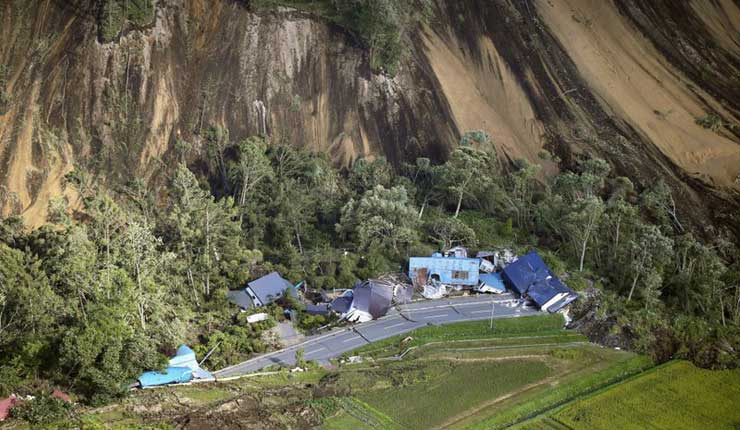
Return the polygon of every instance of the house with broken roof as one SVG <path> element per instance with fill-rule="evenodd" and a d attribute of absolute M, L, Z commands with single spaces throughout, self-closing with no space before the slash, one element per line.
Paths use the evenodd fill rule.
<path fill-rule="evenodd" d="M 551 312 L 557 312 L 578 298 L 578 295 L 553 274 L 537 252 L 533 251 L 505 267 L 502 273 L 502 278 L 512 291 L 533 302 L 543 311 Z"/>
<path fill-rule="evenodd" d="M 362 283 L 358 282 L 352 290 L 348 290 L 341 296 L 334 300 L 331 304 L 331 309 L 341 315 L 343 319 L 353 322 L 365 322 L 382 317 L 388 312 L 392 305 L 394 294 L 394 286 L 377 280 L 369 280 Z"/>
<path fill-rule="evenodd" d="M 230 301 L 245 310 L 268 305 L 282 298 L 286 291 L 291 295 L 295 295 L 295 289 L 292 283 L 281 277 L 277 272 L 273 272 L 267 275 L 248 283 L 246 288 L 239 290 L 229 291 L 226 296 Z"/>
<path fill-rule="evenodd" d="M 423 287 L 430 283 L 440 283 L 446 285 L 465 286 L 476 287 L 479 283 L 479 273 L 480 259 L 476 258 L 465 258 L 453 256 L 446 257 L 439 253 L 436 253 L 429 257 L 411 257 L 409 261 L 409 270 L 408 275 L 414 285 Z"/>

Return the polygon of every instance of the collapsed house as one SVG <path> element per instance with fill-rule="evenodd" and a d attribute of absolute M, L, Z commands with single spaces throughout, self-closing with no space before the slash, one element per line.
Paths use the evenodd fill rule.
<path fill-rule="evenodd" d="M 352 290 L 348 290 L 341 296 L 334 300 L 331 304 L 331 309 L 341 315 L 341 318 L 351 322 L 365 322 L 385 316 L 392 305 L 395 289 L 392 284 L 378 280 L 369 280 L 361 283 L 359 281 Z"/>
<path fill-rule="evenodd" d="M 227 292 L 227 299 L 238 306 L 243 310 L 247 310 L 256 307 L 266 306 L 282 298 L 286 291 L 291 295 L 295 295 L 295 288 L 292 283 L 282 277 L 277 272 L 273 272 L 267 275 L 248 283 L 246 288 L 239 290 L 235 290 Z"/>
<path fill-rule="evenodd" d="M 553 274 L 537 252 L 533 251 L 503 268 L 502 278 L 510 288 L 522 298 L 532 301 L 543 311 L 554 313 L 560 310 L 578 298 L 578 295 Z"/>
<path fill-rule="evenodd" d="M 181 345 L 174 356 L 169 361 L 168 367 L 161 371 L 151 371 L 143 373 L 138 379 L 138 385 L 142 388 L 164 385 L 189 382 L 193 380 L 210 380 L 214 379 L 213 375 L 209 372 L 201 368 L 199 363 L 197 362 L 195 353 L 192 349 L 185 345 Z"/>
<path fill-rule="evenodd" d="M 446 257 L 438 253 L 436 253 L 429 257 L 411 257 L 409 261 L 409 277 L 415 285 L 423 286 L 434 281 L 449 285 L 476 286 L 479 281 L 479 272 L 480 260 L 476 258 L 465 258 L 452 256 Z"/>
<path fill-rule="evenodd" d="M 467 248 L 459 247 L 448 250 L 444 254 L 436 253 L 429 257 L 412 257 L 409 261 L 409 271 L 408 275 L 414 286 L 423 289 L 422 295 L 429 299 L 438 299 L 447 295 L 450 288 L 458 289 L 469 288 L 478 292 L 499 294 L 506 291 L 503 281 L 495 271 L 503 266 L 505 262 L 515 260 L 516 256 L 508 250 L 501 253 L 494 251 L 480 251 L 475 258 L 468 258 Z"/>

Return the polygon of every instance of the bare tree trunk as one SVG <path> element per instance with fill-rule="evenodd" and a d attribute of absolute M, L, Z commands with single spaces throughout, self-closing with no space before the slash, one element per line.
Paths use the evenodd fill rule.
<path fill-rule="evenodd" d="M 298 226 L 294 224 L 295 232 L 300 254 L 303 255 L 304 253 L 303 249 L 300 235 Z"/>
<path fill-rule="evenodd" d="M 209 298 L 210 292 L 210 275 L 211 271 L 210 254 L 210 227 L 209 212 L 208 205 L 206 205 L 206 261 L 207 267 L 205 287 L 205 296 Z"/>
<path fill-rule="evenodd" d="M 427 204 L 427 199 L 425 198 L 419 212 L 418 219 L 422 219 L 425 208 Z"/>
<path fill-rule="evenodd" d="M 617 220 L 616 231 L 614 247 L 614 258 L 616 259 L 618 251 L 620 235 L 621 221 L 621 215 L 620 215 Z"/>
<path fill-rule="evenodd" d="M 588 236 L 583 240 L 580 258 L 579 268 L 579 272 L 583 272 L 585 256 L 586 250 L 587 250 Z"/>
<path fill-rule="evenodd" d="M 146 329 L 146 324 L 145 309 L 141 276 L 141 263 L 137 256 L 136 269 L 136 275 L 138 288 L 139 292 L 138 307 L 140 322 L 143 331 Z"/>
<path fill-rule="evenodd" d="M 462 200 L 464 195 L 464 191 L 461 190 L 459 196 L 456 211 L 454 217 L 454 218 L 458 218 L 458 217 L 461 207 Z"/>
<path fill-rule="evenodd" d="M 639 278 L 639 272 L 635 275 L 627 300 L 627 302 L 630 302 L 632 297 Z"/>
<path fill-rule="evenodd" d="M 197 289 L 196 289 L 194 281 L 191 267 L 188 267 L 187 273 L 189 282 L 193 291 L 194 299 L 195 302 L 197 307 L 201 307 L 199 302 Z"/>

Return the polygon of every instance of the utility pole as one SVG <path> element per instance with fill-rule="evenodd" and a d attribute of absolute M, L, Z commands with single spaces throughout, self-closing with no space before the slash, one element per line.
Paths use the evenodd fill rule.
<path fill-rule="evenodd" d="M 490 322 L 490 329 L 493 330 L 493 324 L 494 310 L 495 302 L 492 294 L 492 300 L 491 305 L 492 303 Z"/>

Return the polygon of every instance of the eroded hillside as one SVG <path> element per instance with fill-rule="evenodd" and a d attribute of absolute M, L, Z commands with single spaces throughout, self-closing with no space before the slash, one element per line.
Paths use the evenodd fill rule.
<path fill-rule="evenodd" d="M 258 133 L 330 153 L 337 164 L 347 165 L 358 157 L 382 154 L 395 163 L 422 155 L 441 160 L 464 131 L 481 128 L 491 135 L 500 154 L 545 164 L 548 173 L 559 167 L 538 157 L 543 148 L 559 157 L 562 167 L 570 166 L 585 153 L 607 159 L 621 175 L 629 176 L 639 187 L 663 178 L 671 185 L 686 217 L 706 229 L 706 218 L 738 231 L 740 156 L 740 84 L 740 7 L 731 0 L 696 0 L 688 2 L 628 0 L 595 2 L 584 0 L 433 1 L 432 14 L 413 30 L 398 73 L 393 77 L 371 72 L 367 52 L 351 34 L 311 13 L 285 8 L 258 10 L 247 3 L 228 0 L 159 0 L 151 24 L 113 29 L 112 42 L 102 43 L 96 2 L 51 0 L 4 0 L 1 7 L 0 63 L 4 87 L 0 123 L 0 202 L 3 214 L 20 213 L 34 226 L 43 221 L 50 198 L 66 193 L 73 205 L 76 197 L 63 186 L 63 175 L 79 165 L 98 173 L 101 179 L 121 183 L 138 176 L 157 183 L 178 160 L 195 161 L 206 156 L 207 144 L 214 131 L 227 130 L 232 141 Z"/>

